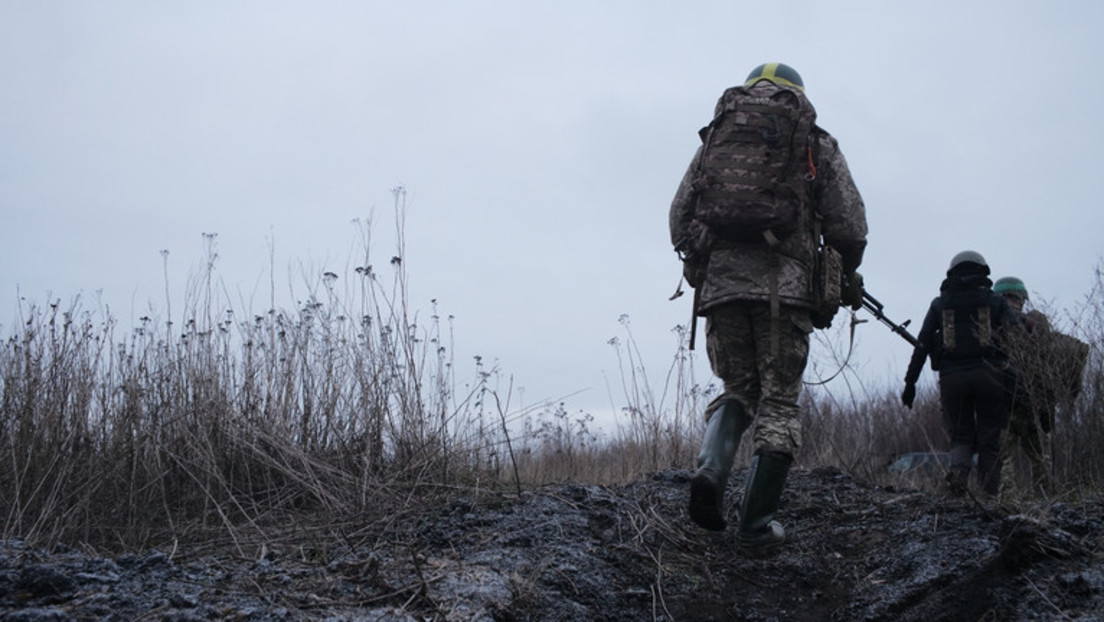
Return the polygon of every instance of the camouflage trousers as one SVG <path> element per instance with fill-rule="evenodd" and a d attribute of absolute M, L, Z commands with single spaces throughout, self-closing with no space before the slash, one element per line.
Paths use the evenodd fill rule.
<path fill-rule="evenodd" d="M 1032 493 L 1049 492 L 1051 488 L 1051 464 L 1050 435 L 1038 423 L 1038 418 L 1032 413 L 1013 409 L 1008 428 L 1004 432 L 1001 441 L 1001 496 L 1012 495 L 1015 483 L 1015 469 L 1014 458 L 1017 448 L 1022 449 L 1030 470 Z"/>
<path fill-rule="evenodd" d="M 802 388 L 803 375 L 807 362 L 812 324 L 809 310 L 782 306 L 778 317 L 772 320 L 769 302 L 740 301 L 713 310 L 706 319 L 707 350 L 713 373 L 723 381 L 723 392 L 706 411 L 707 418 L 716 405 L 725 400 L 736 400 L 755 418 L 754 437 L 756 450 L 780 451 L 794 456 L 801 443 L 798 399 Z"/>

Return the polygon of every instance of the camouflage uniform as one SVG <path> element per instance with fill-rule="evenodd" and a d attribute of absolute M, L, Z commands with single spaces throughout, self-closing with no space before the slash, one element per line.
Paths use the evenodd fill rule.
<path fill-rule="evenodd" d="M 1045 315 L 1036 310 L 1021 315 L 1021 324 L 1009 339 L 1009 359 L 1015 378 L 1015 387 L 1012 400 L 1010 423 L 1001 443 L 1001 495 L 1012 493 L 1014 474 L 1013 456 L 1017 447 L 1022 449 L 1029 465 L 1034 489 L 1046 491 L 1051 489 L 1051 459 L 1050 436 L 1054 424 L 1056 407 L 1061 404 L 1071 405 L 1081 391 L 1081 378 L 1088 349 L 1086 344 L 1053 329 Z"/>
<path fill-rule="evenodd" d="M 818 141 L 817 174 L 812 184 L 813 203 L 800 213 L 799 228 L 770 249 L 765 242 L 742 243 L 714 240 L 702 282 L 693 284 L 700 288 L 698 313 L 706 318 L 707 348 L 713 372 L 724 381 L 724 392 L 713 404 L 730 399 L 740 402 L 756 419 L 755 437 L 757 449 L 768 449 L 792 455 L 801 444 L 797 401 L 809 349 L 809 335 L 812 331 L 813 271 L 818 241 L 814 238 L 813 209 L 820 213 L 822 237 L 842 254 L 845 275 L 859 268 L 865 247 L 867 229 L 864 204 L 836 140 L 818 126 L 815 130 Z M 699 148 L 686 172 L 669 210 L 669 225 L 672 243 L 678 248 L 688 239 L 702 238 L 702 224 L 694 220 L 696 202 L 693 187 L 703 149 Z M 770 309 L 772 278 L 776 279 L 775 288 L 779 305 L 778 316 L 772 321 Z M 775 353 L 769 345 L 774 327 L 778 347 Z M 760 83 L 755 89 L 778 89 L 774 84 Z"/>
<path fill-rule="evenodd" d="M 798 418 L 798 401 L 809 348 L 809 335 L 813 329 L 808 310 L 787 306 L 781 308 L 777 322 L 778 332 L 777 353 L 772 353 L 771 340 L 772 323 L 769 305 L 756 301 L 738 301 L 717 308 L 707 317 L 706 330 L 708 355 L 714 373 L 724 381 L 724 391 L 713 404 L 729 399 L 739 400 L 752 416 L 759 415 L 754 433 L 755 447 L 792 454 L 801 446 L 801 433 Z"/>

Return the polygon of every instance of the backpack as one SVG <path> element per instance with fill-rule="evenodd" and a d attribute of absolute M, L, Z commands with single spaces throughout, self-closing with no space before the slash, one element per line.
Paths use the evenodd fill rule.
<path fill-rule="evenodd" d="M 727 89 L 718 102 L 713 121 L 699 132 L 703 145 L 694 187 L 698 194 L 695 217 L 713 230 L 719 238 L 742 242 L 780 239 L 797 229 L 801 207 L 810 202 L 810 183 L 815 176 L 814 143 L 815 109 L 799 89 L 780 87 L 766 94 L 761 90 L 739 86 Z"/>

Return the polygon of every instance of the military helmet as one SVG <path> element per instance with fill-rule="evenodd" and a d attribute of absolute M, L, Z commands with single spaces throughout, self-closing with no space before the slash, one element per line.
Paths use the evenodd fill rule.
<path fill-rule="evenodd" d="M 1029 300 L 1028 292 L 1023 281 L 1016 277 L 1003 277 L 994 282 L 993 292 L 1004 295 L 1007 294 L 1018 296 L 1024 300 Z"/>
<path fill-rule="evenodd" d="M 967 268 L 966 264 L 973 264 L 984 269 L 983 271 L 987 276 L 989 273 L 989 267 L 985 259 L 980 253 L 971 250 L 967 250 L 958 253 L 953 257 L 948 268 L 947 273 L 949 274 L 957 268 Z"/>
<path fill-rule="evenodd" d="M 749 87 L 760 80 L 767 80 L 775 84 L 785 86 L 791 86 L 803 90 L 804 88 L 803 82 L 798 72 L 788 65 L 781 63 L 766 63 L 760 65 L 751 71 L 746 80 L 744 85 Z"/>

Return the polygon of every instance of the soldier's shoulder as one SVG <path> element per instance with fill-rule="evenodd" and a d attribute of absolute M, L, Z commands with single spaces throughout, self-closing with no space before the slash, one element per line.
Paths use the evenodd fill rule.
<path fill-rule="evenodd" d="M 1039 310 L 1032 310 L 1023 315 L 1024 322 L 1033 330 L 1044 331 L 1049 331 L 1051 328 L 1051 324 L 1049 318 Z"/>
<path fill-rule="evenodd" d="M 818 158 L 822 165 L 826 165 L 834 169 L 842 169 L 847 167 L 838 140 L 825 130 L 818 126 L 814 128 L 814 135 L 818 152 Z"/>
<path fill-rule="evenodd" d="M 834 149 L 838 149 L 838 142 L 833 135 L 818 124 L 813 126 L 813 134 L 821 144 L 822 147 L 827 146 Z"/>

